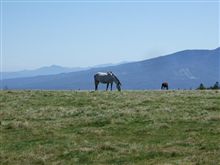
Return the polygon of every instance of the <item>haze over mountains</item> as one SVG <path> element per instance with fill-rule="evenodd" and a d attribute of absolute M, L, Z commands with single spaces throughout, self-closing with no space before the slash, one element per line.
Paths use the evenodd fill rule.
<path fill-rule="evenodd" d="M 169 82 L 171 89 L 193 89 L 197 87 L 202 83 L 207 86 L 213 85 L 216 81 L 220 81 L 220 48 L 212 50 L 185 50 L 168 55 L 146 60 L 121 64 L 112 66 L 106 66 L 91 68 L 71 68 L 73 69 L 56 66 L 51 66 L 54 68 L 53 73 L 45 68 L 39 70 L 30 76 L 34 76 L 36 77 L 15 78 L 2 80 L 0 87 L 2 88 L 6 87 L 10 89 L 56 89 L 54 90 L 63 89 L 69 89 L 76 90 L 80 89 L 85 90 L 90 90 L 94 89 L 94 82 L 93 75 L 99 71 L 111 71 L 116 74 L 122 83 L 122 89 L 159 89 L 162 82 L 165 81 Z M 102 90 L 106 85 L 100 85 Z M 28 76 L 28 73 L 22 75 Z"/>
<path fill-rule="evenodd" d="M 11 72 L 0 72 L 1 75 L 2 73 L 2 78 L 4 79 L 21 78 L 26 77 L 30 77 L 46 75 L 52 75 L 56 74 L 65 73 L 73 72 L 87 70 L 93 68 L 99 68 L 104 67 L 117 65 L 125 63 L 128 63 L 126 62 L 122 62 L 117 64 L 110 63 L 106 64 L 102 64 L 89 67 L 74 67 L 72 68 L 68 67 L 64 67 L 56 65 L 47 66 L 36 69 L 30 70 L 26 70 Z"/>
<path fill-rule="evenodd" d="M 71 72 L 78 71 L 86 69 L 87 68 L 79 68 L 81 67 L 72 68 L 64 67 L 56 65 L 52 65 L 50 66 L 42 67 L 37 69 L 31 70 L 25 70 L 13 72 L 2 72 L 2 75 L 3 79 L 19 78 L 24 77 L 30 77 L 42 75 L 49 75 L 62 73 L 66 73 Z"/>

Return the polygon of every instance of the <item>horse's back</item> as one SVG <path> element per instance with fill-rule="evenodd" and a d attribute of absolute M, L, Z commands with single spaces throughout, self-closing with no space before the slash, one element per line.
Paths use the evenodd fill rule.
<path fill-rule="evenodd" d="M 107 76 L 108 74 L 104 72 L 99 72 L 94 75 L 101 76 Z"/>
<path fill-rule="evenodd" d="M 163 82 L 162 85 L 164 86 L 168 86 L 168 82 Z"/>
<path fill-rule="evenodd" d="M 95 74 L 94 77 L 95 80 L 103 83 L 109 83 L 110 81 L 110 84 L 113 80 L 112 81 L 112 76 L 111 76 L 107 73 L 103 72 L 99 72 Z"/>
<path fill-rule="evenodd" d="M 103 77 L 107 76 L 107 73 L 101 72 L 99 72 L 94 75 L 94 79 L 98 80 L 99 79 Z"/>

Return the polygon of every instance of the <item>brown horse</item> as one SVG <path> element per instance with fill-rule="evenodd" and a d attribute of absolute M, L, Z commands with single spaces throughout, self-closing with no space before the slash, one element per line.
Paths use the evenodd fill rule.
<path fill-rule="evenodd" d="M 168 84 L 168 82 L 163 82 L 161 86 L 161 90 L 165 89 L 168 90 L 169 89 Z"/>

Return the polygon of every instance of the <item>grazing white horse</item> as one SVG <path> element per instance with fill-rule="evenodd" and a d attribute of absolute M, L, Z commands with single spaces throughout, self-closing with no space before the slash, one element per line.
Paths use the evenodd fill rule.
<path fill-rule="evenodd" d="M 94 75 L 95 86 L 95 90 L 98 90 L 98 84 L 101 83 L 107 84 L 106 89 L 107 92 L 108 88 L 110 83 L 111 87 L 111 91 L 112 89 L 113 82 L 115 83 L 118 90 L 119 91 L 121 91 L 121 83 L 117 77 L 111 72 L 105 72 L 107 73 L 103 72 L 105 73 L 101 72 L 99 72 Z"/>

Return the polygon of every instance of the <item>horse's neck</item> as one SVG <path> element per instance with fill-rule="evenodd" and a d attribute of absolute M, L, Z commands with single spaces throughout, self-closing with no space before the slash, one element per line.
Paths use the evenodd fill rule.
<path fill-rule="evenodd" d="M 116 76 L 112 75 L 113 79 L 113 81 L 117 84 L 119 84 L 120 83 Z"/>
<path fill-rule="evenodd" d="M 114 78 L 113 77 L 113 82 L 116 84 L 118 84 L 118 81 Z"/>

